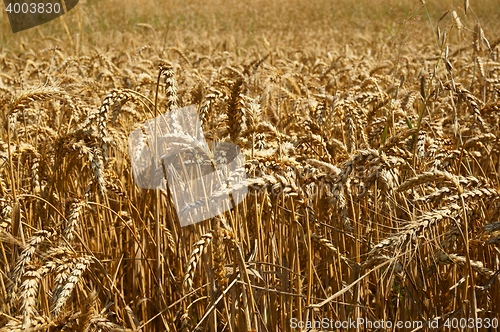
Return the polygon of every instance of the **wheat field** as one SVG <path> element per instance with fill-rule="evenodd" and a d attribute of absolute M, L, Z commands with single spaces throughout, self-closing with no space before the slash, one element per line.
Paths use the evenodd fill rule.
<path fill-rule="evenodd" d="M 124 1 L 119 14 L 113 1 L 99 17 L 96 1 L 82 1 L 75 10 L 44 27 L 12 35 L 2 14 L 0 58 L 0 331 L 392 331 L 497 331 L 500 317 L 500 30 L 500 11 L 495 1 L 463 2 L 446 5 L 413 0 L 391 8 L 378 0 L 371 10 L 339 1 L 339 9 L 323 1 L 279 1 L 247 3 L 194 0 L 181 5 L 172 1 L 143 5 L 133 17 L 135 1 Z M 170 190 L 139 188 L 133 177 L 128 138 L 145 121 L 187 105 L 195 105 L 207 142 L 236 143 L 243 155 L 248 196 L 234 208 L 208 220 L 181 228 Z M 179 149 L 190 149 L 193 145 L 185 136 L 172 134 L 167 139 Z M 156 19 L 155 6 L 170 13 L 167 26 Z M 229 149 L 220 156 L 222 162 L 235 157 Z M 341 325 L 360 320 L 377 324 Z M 386 324 L 401 321 L 409 324 L 399 328 Z M 180 14 L 186 5 L 193 9 L 190 15 Z"/>

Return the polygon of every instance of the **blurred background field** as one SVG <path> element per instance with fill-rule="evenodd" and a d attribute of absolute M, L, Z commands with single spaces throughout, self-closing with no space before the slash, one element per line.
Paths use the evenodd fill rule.
<path fill-rule="evenodd" d="M 217 41 L 212 47 L 231 47 L 244 49 L 261 42 L 263 36 L 274 45 L 299 48 L 305 44 L 319 43 L 327 48 L 334 45 L 348 43 L 354 39 L 362 39 L 376 43 L 395 39 L 402 30 L 416 40 L 430 37 L 429 23 L 420 1 L 375 1 L 321 0 L 299 1 L 274 0 L 270 1 L 258 0 L 245 2 L 232 0 L 149 1 L 117 0 L 100 1 L 92 0 L 82 0 L 76 8 L 64 17 L 72 39 L 76 40 L 79 33 L 82 45 L 103 47 L 107 45 L 141 45 L 151 41 L 153 37 L 162 45 L 192 44 L 193 47 L 204 39 Z M 471 30 L 480 21 L 486 34 L 494 36 L 500 29 L 500 6 L 496 0 L 471 1 L 471 13 L 462 23 Z M 2 10 L 0 45 L 14 50 L 22 44 L 40 44 L 40 37 L 35 28 L 16 34 L 11 34 L 6 15 Z M 55 38 L 63 47 L 71 44 L 60 18 L 38 27 L 44 36 Z M 447 10 L 459 10 L 463 1 L 428 1 L 429 12 L 434 22 Z M 155 37 L 135 24 L 148 23 L 157 31 Z"/>

